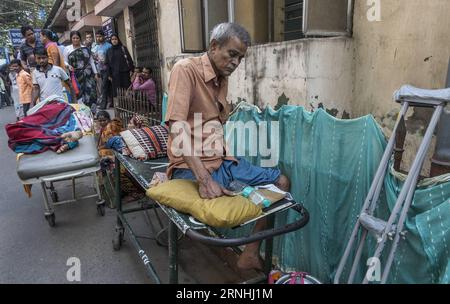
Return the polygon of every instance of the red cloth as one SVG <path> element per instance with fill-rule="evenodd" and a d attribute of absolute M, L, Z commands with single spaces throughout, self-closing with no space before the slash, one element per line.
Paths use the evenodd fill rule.
<path fill-rule="evenodd" d="M 72 87 L 76 96 L 72 97 L 75 98 L 72 100 L 74 100 L 79 97 L 80 91 L 80 90 L 78 82 L 74 72 L 72 70 L 71 75 L 71 79 Z"/>
<path fill-rule="evenodd" d="M 69 104 L 53 101 L 43 107 L 39 111 L 32 115 L 26 117 L 17 123 L 9 124 L 5 127 L 9 139 L 8 144 L 13 151 L 20 153 L 27 153 L 32 154 L 45 152 L 50 149 L 54 151 L 58 150 L 62 144 L 62 140 L 56 129 L 65 125 L 69 119 L 74 110 Z"/>

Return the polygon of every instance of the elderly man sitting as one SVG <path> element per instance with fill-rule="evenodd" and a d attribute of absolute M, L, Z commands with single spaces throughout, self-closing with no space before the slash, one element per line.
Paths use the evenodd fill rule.
<path fill-rule="evenodd" d="M 231 157 L 226 153 L 223 126 L 229 117 L 231 106 L 227 101 L 228 78 L 237 68 L 244 57 L 250 44 L 250 37 L 247 31 L 239 25 L 231 23 L 224 23 L 216 26 L 212 32 L 209 49 L 203 56 L 185 59 L 178 62 L 173 68 L 169 83 L 169 97 L 167 114 L 165 120 L 169 123 L 171 132 L 168 152 L 170 163 L 167 174 L 172 179 L 188 179 L 198 181 L 200 197 L 207 199 L 212 199 L 222 196 L 231 194 L 227 189 L 231 181 L 237 180 L 252 186 L 268 184 L 274 184 L 284 191 L 289 191 L 290 183 L 287 177 L 281 174 L 280 170 L 261 168 L 252 165 L 244 159 Z M 262 269 L 263 265 L 259 254 L 260 242 L 247 245 L 238 262 L 238 267 L 242 269 Z M 255 227 L 255 232 L 263 230 L 266 225 L 265 220 L 259 220 Z"/>

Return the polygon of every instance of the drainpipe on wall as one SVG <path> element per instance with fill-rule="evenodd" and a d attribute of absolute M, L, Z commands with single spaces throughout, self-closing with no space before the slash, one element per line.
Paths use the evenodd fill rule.
<path fill-rule="evenodd" d="M 228 6 L 229 18 L 229 22 L 235 22 L 235 3 L 234 1 L 236 0 L 228 0 Z"/>
<path fill-rule="evenodd" d="M 209 26 L 209 22 L 208 11 L 209 11 L 208 0 L 203 0 L 203 7 L 204 11 L 203 16 L 204 14 L 204 30 L 205 44 L 205 48 L 207 48 L 209 44 L 210 38 Z M 184 36 L 183 34 L 182 36 Z"/>
<path fill-rule="evenodd" d="M 444 110 L 438 126 L 437 139 L 435 153 L 432 159 L 431 173 L 431 177 L 433 177 L 445 174 L 450 173 L 450 115 L 450 111 Z M 449 64 L 448 71 L 446 87 L 450 89 L 450 59 Z"/>
<path fill-rule="evenodd" d="M 268 36 L 268 42 L 273 42 L 274 40 L 274 0 L 268 0 L 268 29 L 269 27 Z"/>

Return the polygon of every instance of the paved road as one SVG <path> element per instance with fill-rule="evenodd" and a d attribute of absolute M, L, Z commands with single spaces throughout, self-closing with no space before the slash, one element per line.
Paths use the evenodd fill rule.
<path fill-rule="evenodd" d="M 7 147 L 7 136 L 4 128 L 6 124 L 14 121 L 14 112 L 12 107 L 0 109 L 0 279 L 0 283 L 69 283 L 66 276 L 70 267 L 66 265 L 69 258 L 76 257 L 81 261 L 81 283 L 153 283 L 148 278 L 138 256 L 130 242 L 126 243 L 120 252 L 113 252 L 111 243 L 116 218 L 114 210 L 106 209 L 106 217 L 98 217 L 94 199 L 55 208 L 57 228 L 50 228 L 44 218 L 42 193 L 40 187 L 34 186 L 32 198 L 27 197 L 17 176 L 15 154 Z M 180 257 L 180 283 L 224 283 L 235 282 L 240 279 L 219 259 L 208 249 L 185 239 L 181 242 Z M 168 263 L 167 249 L 156 245 L 154 241 L 148 240 L 143 243 L 163 281 L 167 282 L 168 278 L 167 267 Z M 133 214 L 132 223 L 142 235 L 150 231 L 143 214 Z M 57 187 L 60 199 L 68 198 L 71 189 L 64 184 Z M 92 180 L 82 179 L 78 191 L 92 191 Z"/>

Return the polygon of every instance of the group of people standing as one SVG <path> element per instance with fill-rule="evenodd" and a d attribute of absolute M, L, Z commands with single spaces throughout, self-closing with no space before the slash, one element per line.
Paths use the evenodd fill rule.
<path fill-rule="evenodd" d="M 76 103 L 83 103 L 91 108 L 94 113 L 99 109 L 103 110 L 113 105 L 113 98 L 117 96 L 117 92 L 119 88 L 144 91 L 148 94 L 149 100 L 152 104 L 156 104 L 156 86 L 151 77 L 152 72 L 150 68 L 139 69 L 134 65 L 133 60 L 126 46 L 122 44 L 118 35 L 112 34 L 108 43 L 103 30 L 96 31 L 94 43 L 92 33 L 87 33 L 85 43 L 83 43 L 81 33 L 75 30 L 70 33 L 70 45 L 66 46 L 58 45 L 58 36 L 48 29 L 41 30 L 40 40 L 36 39 L 34 29 L 30 26 L 23 26 L 21 30 L 25 41 L 20 48 L 18 58 L 12 61 L 9 66 L 9 78 L 8 83 L 11 88 L 11 96 L 14 101 L 17 119 L 27 115 L 28 109 L 36 103 L 38 99 L 42 101 L 52 95 L 60 95 L 69 102 Z"/>

